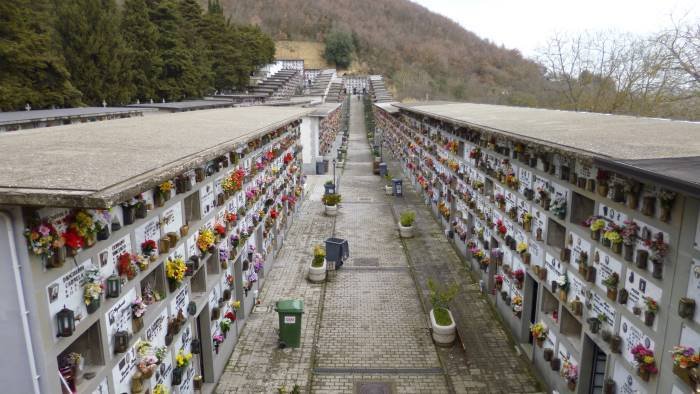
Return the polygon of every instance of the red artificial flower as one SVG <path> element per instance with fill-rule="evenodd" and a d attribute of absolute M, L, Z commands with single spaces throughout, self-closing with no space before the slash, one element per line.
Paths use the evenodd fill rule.
<path fill-rule="evenodd" d="M 215 232 L 220 235 L 225 235 L 226 233 L 226 228 L 222 225 L 218 223 L 217 222 L 214 227 Z"/>
<path fill-rule="evenodd" d="M 145 241 L 141 244 L 141 249 L 143 253 L 148 255 L 149 254 L 157 249 L 157 245 L 155 241 L 150 239 Z"/>
<path fill-rule="evenodd" d="M 231 321 L 235 321 L 236 319 L 236 314 L 234 312 L 230 311 L 223 316 L 226 318 L 230 319 Z"/>
<path fill-rule="evenodd" d="M 65 241 L 65 245 L 73 249 L 79 249 L 83 247 L 84 242 L 82 237 L 74 232 L 75 231 L 70 229 L 62 235 Z"/>
<path fill-rule="evenodd" d="M 125 252 L 118 257 L 117 269 L 120 276 L 121 275 L 126 275 L 128 276 L 132 269 L 131 265 L 132 259 L 131 255 L 129 253 Z"/>

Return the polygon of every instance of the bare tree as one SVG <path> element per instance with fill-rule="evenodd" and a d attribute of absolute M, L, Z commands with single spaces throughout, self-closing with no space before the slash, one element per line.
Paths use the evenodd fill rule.
<path fill-rule="evenodd" d="M 697 89 L 700 85 L 700 20 L 693 23 L 689 23 L 684 25 L 674 22 L 674 27 L 663 32 L 658 37 L 657 42 L 661 44 L 668 52 L 673 61 L 673 65 L 674 69 L 686 75 L 689 87 Z"/>

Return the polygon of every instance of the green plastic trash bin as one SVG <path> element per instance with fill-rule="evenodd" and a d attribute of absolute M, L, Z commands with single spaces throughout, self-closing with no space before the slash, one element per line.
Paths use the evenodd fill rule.
<path fill-rule="evenodd" d="M 289 299 L 291 300 L 280 300 L 276 302 L 275 310 L 278 312 L 279 318 L 279 347 L 283 348 L 287 347 L 298 348 L 300 345 L 303 308 L 303 300 Z"/>

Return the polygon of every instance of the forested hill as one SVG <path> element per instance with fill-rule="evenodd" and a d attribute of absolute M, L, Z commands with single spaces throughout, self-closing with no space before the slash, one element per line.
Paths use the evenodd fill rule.
<path fill-rule="evenodd" d="M 516 50 L 507 50 L 478 37 L 447 18 L 431 12 L 421 6 L 406 0 L 220 0 L 225 13 L 238 22 L 258 24 L 276 40 L 299 40 L 322 41 L 325 34 L 335 28 L 351 31 L 358 46 L 357 55 L 368 72 L 386 75 L 400 97 L 425 98 L 450 98 L 514 104 L 540 105 L 543 80 L 542 71 L 536 63 L 525 59 Z"/>

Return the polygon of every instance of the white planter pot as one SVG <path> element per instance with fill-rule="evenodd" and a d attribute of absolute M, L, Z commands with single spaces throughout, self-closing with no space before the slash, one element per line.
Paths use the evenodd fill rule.
<path fill-rule="evenodd" d="M 400 237 L 403 238 L 409 238 L 413 237 L 413 226 L 403 227 L 399 222 Z"/>
<path fill-rule="evenodd" d="M 319 283 L 325 281 L 326 277 L 326 270 L 327 264 L 325 258 L 322 267 L 317 267 L 309 266 L 309 281 L 315 283 Z"/>
<path fill-rule="evenodd" d="M 456 327 L 453 316 L 448 309 L 448 313 L 452 322 L 450 325 L 446 326 L 437 325 L 434 314 L 434 309 L 431 309 L 430 313 L 430 317 L 432 329 L 432 336 L 435 343 L 439 346 L 448 346 L 452 344 L 456 338 Z"/>
<path fill-rule="evenodd" d="M 391 186 L 385 186 L 385 191 L 386 195 L 392 195 L 393 193 L 393 187 Z"/>
<path fill-rule="evenodd" d="M 325 214 L 328 216 L 335 216 L 337 215 L 338 205 L 331 206 L 327 205 L 324 205 L 325 209 Z"/>

